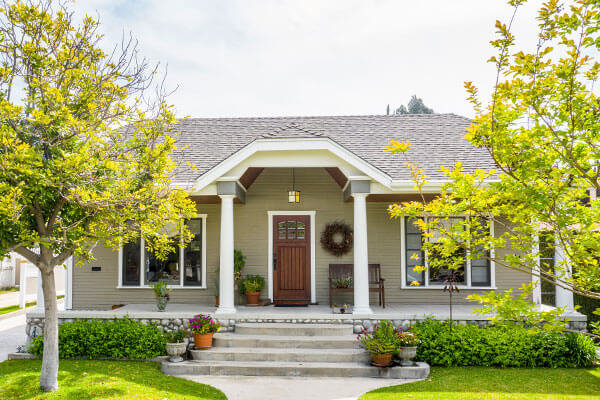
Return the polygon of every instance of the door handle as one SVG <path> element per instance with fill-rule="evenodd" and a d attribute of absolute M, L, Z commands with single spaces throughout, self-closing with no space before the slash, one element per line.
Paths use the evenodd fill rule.
<path fill-rule="evenodd" d="M 277 268 L 277 254 L 275 253 L 273 253 L 273 269 L 276 270 Z"/>

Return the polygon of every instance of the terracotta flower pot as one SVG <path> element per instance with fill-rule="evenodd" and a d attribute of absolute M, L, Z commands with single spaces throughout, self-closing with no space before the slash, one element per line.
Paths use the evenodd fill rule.
<path fill-rule="evenodd" d="M 380 367 L 386 367 L 391 365 L 392 363 L 392 359 L 393 355 L 392 353 L 386 354 L 375 354 L 371 353 L 372 360 L 374 365 Z"/>
<path fill-rule="evenodd" d="M 246 292 L 245 294 L 248 306 L 258 306 L 260 297 L 260 292 Z"/>
<path fill-rule="evenodd" d="M 196 349 L 208 349 L 212 347 L 213 333 L 199 334 L 194 333 L 194 345 Z"/>
<path fill-rule="evenodd" d="M 219 296 L 216 296 L 215 299 L 215 306 L 218 307 L 219 307 L 220 303 L 220 301 Z"/>

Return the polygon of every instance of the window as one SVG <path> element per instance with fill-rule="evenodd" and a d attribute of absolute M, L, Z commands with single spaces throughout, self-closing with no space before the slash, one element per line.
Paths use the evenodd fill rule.
<path fill-rule="evenodd" d="M 184 249 L 176 244 L 179 233 L 175 231 L 171 236 L 174 240 L 173 248 L 165 260 L 160 260 L 151 252 L 146 249 L 144 240 L 140 239 L 123 245 L 119 253 L 119 287 L 149 287 L 159 281 L 165 281 L 169 285 L 175 287 L 189 287 L 204 288 L 206 271 L 206 215 L 201 215 L 185 222 L 193 236 L 191 240 Z"/>
<path fill-rule="evenodd" d="M 547 232 L 539 232 L 539 249 L 540 271 L 554 274 L 554 261 L 555 253 L 553 236 Z M 556 293 L 555 286 L 553 283 L 540 278 L 541 298 L 542 304 L 553 306 L 556 306 Z"/>
<path fill-rule="evenodd" d="M 402 220 L 404 236 L 403 281 L 405 287 L 421 287 L 442 288 L 449 272 L 449 268 L 429 268 L 429 261 L 433 258 L 442 256 L 437 254 L 426 254 L 423 250 L 423 238 L 419 227 L 415 224 L 416 220 L 406 217 Z M 478 254 L 483 254 L 481 259 L 466 260 L 463 265 L 456 269 L 458 277 L 458 285 L 466 287 L 494 287 L 493 276 L 493 264 L 489 260 L 491 253 L 480 248 L 476 248 Z M 440 230 L 449 228 L 466 217 L 452 217 L 447 219 L 439 219 Z M 426 267 L 426 272 L 418 272 L 413 269 L 418 265 L 422 265 Z M 435 242 L 442 234 L 438 231 L 434 231 L 432 240 Z M 464 254 L 464 249 L 458 249 L 456 255 Z M 494 230 L 490 229 L 490 235 Z"/>
<path fill-rule="evenodd" d="M 300 221 L 292 220 L 287 221 L 282 221 L 278 222 L 278 228 L 277 228 L 279 240 L 295 240 L 293 239 L 301 240 L 305 240 L 305 226 L 304 222 Z"/>

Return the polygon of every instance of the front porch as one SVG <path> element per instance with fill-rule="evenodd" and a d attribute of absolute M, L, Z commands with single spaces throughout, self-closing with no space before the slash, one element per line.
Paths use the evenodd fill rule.
<path fill-rule="evenodd" d="M 356 334 L 364 328 L 370 329 L 379 320 L 391 320 L 397 328 L 406 329 L 417 321 L 427 318 L 432 318 L 443 321 L 449 319 L 449 308 L 447 304 L 390 304 L 385 307 L 372 306 L 373 313 L 360 316 L 352 313 L 342 314 L 334 314 L 331 308 L 325 305 L 311 305 L 304 307 L 279 307 L 271 306 L 257 307 L 237 306 L 235 314 L 219 315 L 215 306 L 204 304 L 169 304 L 165 312 L 157 312 L 155 304 L 129 304 L 114 310 L 69 310 L 59 311 L 59 323 L 82 319 L 110 319 L 127 317 L 140 320 L 146 323 L 156 323 L 165 331 L 175 329 L 187 323 L 188 318 L 200 313 L 214 315 L 222 325 L 222 331 L 235 331 L 235 324 L 243 322 L 317 324 L 351 324 Z M 480 326 L 486 325 L 492 316 L 472 313 L 479 306 L 470 304 L 458 304 L 453 306 L 453 320 L 460 324 L 476 324 Z M 27 314 L 27 335 L 31 337 L 42 333 L 44 313 L 42 309 L 36 308 Z M 586 330 L 586 317 L 578 312 L 564 314 L 569 321 L 569 329 Z"/>

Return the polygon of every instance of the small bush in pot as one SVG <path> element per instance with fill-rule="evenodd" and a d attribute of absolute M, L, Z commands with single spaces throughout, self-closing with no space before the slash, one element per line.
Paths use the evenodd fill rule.
<path fill-rule="evenodd" d="M 260 293 L 265 285 L 265 281 L 263 277 L 258 275 L 247 275 L 242 282 L 244 293 L 246 297 L 248 307 L 249 306 L 259 306 Z"/>
<path fill-rule="evenodd" d="M 163 281 L 159 281 L 153 285 L 153 289 L 157 300 L 157 307 L 158 311 L 164 311 L 168 302 L 170 299 L 170 292 L 171 290 L 167 288 L 167 283 Z"/>
<path fill-rule="evenodd" d="M 352 288 L 353 286 L 353 281 L 352 277 L 344 277 L 346 278 L 334 279 L 332 282 L 335 288 Z"/>
<path fill-rule="evenodd" d="M 210 315 L 198 314 L 189 320 L 189 329 L 193 332 L 194 338 L 194 347 L 197 349 L 207 349 L 212 347 L 213 334 L 219 331 L 220 326 L 218 322 L 213 319 Z"/>
<path fill-rule="evenodd" d="M 187 332 L 181 329 L 177 329 L 164 334 L 166 342 L 166 349 L 167 353 L 170 357 L 170 362 L 179 362 L 183 361 L 182 355 L 185 354 L 187 347 Z"/>
<path fill-rule="evenodd" d="M 386 367 L 392 365 L 392 357 L 397 348 L 396 335 L 393 325 L 390 321 L 381 321 L 381 323 L 374 326 L 373 333 L 369 333 L 366 329 L 361 332 L 358 337 L 363 347 L 371 354 L 373 365 L 381 367 Z"/>
<path fill-rule="evenodd" d="M 416 357 L 419 340 L 416 334 L 412 332 L 396 332 L 396 340 L 398 347 L 398 355 L 401 360 L 401 366 L 413 366 L 415 363 L 411 360 Z"/>

